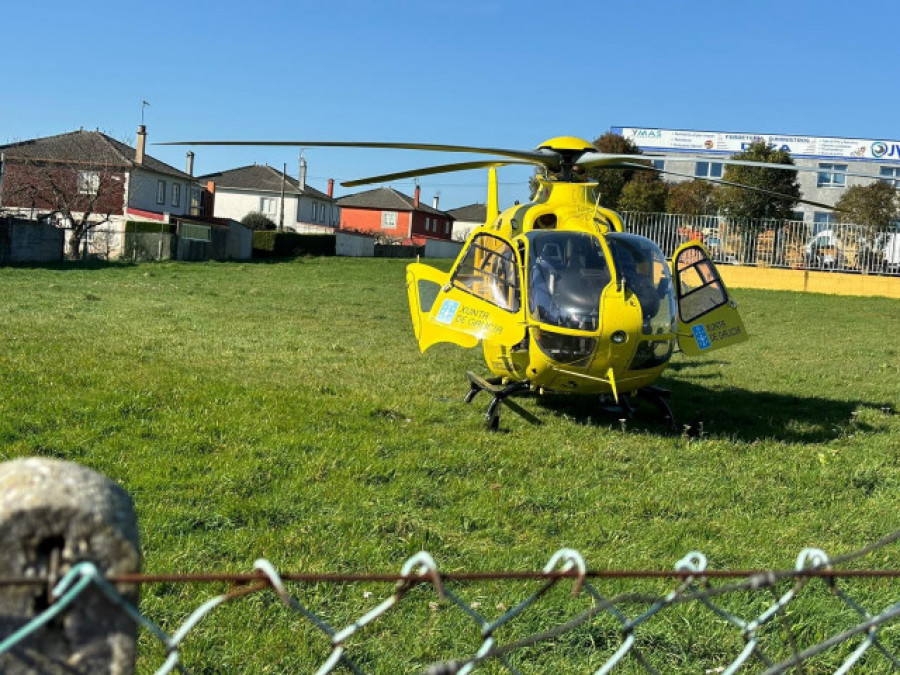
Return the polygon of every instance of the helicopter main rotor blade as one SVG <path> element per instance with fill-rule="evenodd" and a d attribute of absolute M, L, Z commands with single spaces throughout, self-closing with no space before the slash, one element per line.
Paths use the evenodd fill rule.
<path fill-rule="evenodd" d="M 613 166 L 617 162 L 639 162 L 642 160 L 649 163 L 653 158 L 646 155 L 636 155 L 620 154 L 597 152 L 585 152 L 575 163 L 576 166 L 586 169 L 591 168 L 623 168 L 619 166 Z M 648 166 L 640 165 L 644 168 L 653 168 Z"/>
<path fill-rule="evenodd" d="M 530 163 L 542 165 L 552 169 L 557 167 L 559 163 L 558 154 L 551 150 L 517 150 L 441 144 L 378 142 L 311 141 L 295 140 L 286 141 L 268 140 L 247 141 L 227 140 L 194 140 L 192 141 L 176 141 L 155 143 L 154 145 L 219 146 L 285 146 L 308 147 L 330 147 L 415 150 L 488 154 L 523 160 Z"/>
<path fill-rule="evenodd" d="M 442 165 L 386 174 L 347 181 L 340 183 L 344 187 L 352 187 L 363 185 L 386 182 L 399 179 L 413 177 L 483 168 L 499 167 L 511 165 L 534 165 L 538 163 L 520 160 L 487 160 L 480 161 Z"/>
<path fill-rule="evenodd" d="M 810 200 L 795 197 L 766 189 L 726 180 L 694 176 L 689 174 L 657 169 L 653 167 L 649 167 L 636 165 L 631 168 L 642 168 L 646 170 L 651 170 L 660 173 L 725 185 L 753 191 L 773 197 L 826 209 L 832 211 L 842 211 L 835 206 Z"/>

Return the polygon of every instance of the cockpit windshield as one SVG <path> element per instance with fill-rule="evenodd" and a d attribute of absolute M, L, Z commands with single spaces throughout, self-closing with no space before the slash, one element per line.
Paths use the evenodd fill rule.
<path fill-rule="evenodd" d="M 673 332 L 676 313 L 675 299 L 670 272 L 662 251 L 650 240 L 637 235 L 622 233 L 612 233 L 605 237 L 620 278 L 623 281 L 625 288 L 636 295 L 641 306 L 643 315 L 643 333 L 647 335 L 667 334 Z"/>
<path fill-rule="evenodd" d="M 532 318 L 538 321 L 560 327 L 592 331 L 599 330 L 599 309 L 601 292 L 611 281 L 610 269 L 599 241 L 595 236 L 586 233 L 568 232 L 532 231 L 527 234 L 530 251 L 528 264 L 529 284 L 529 310 Z"/>

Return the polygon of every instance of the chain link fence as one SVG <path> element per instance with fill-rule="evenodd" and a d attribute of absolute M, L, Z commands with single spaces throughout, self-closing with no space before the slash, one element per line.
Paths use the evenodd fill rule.
<path fill-rule="evenodd" d="M 570 650 L 573 661 L 566 672 L 607 673 L 627 664 L 629 672 L 666 673 L 665 654 L 653 653 L 660 645 L 652 625 L 663 616 L 692 607 L 679 621 L 697 620 L 697 607 L 710 614 L 737 636 L 742 647 L 721 662 L 692 664 L 692 672 L 715 673 L 762 672 L 768 675 L 786 672 L 804 663 L 810 668 L 801 672 L 863 672 L 900 670 L 900 638 L 895 631 L 900 609 L 900 586 L 892 589 L 896 602 L 880 607 L 866 607 L 844 588 L 853 577 L 897 579 L 900 570 L 841 570 L 847 564 L 900 539 L 899 531 L 859 552 L 832 560 L 820 549 L 806 548 L 799 553 L 793 570 L 717 572 L 709 569 L 703 553 L 690 552 L 669 571 L 590 571 L 581 553 L 567 548 L 556 552 L 539 572 L 441 573 L 434 559 L 424 551 L 408 559 L 398 575 L 342 575 L 280 574 L 268 560 L 257 560 L 253 573 L 157 576 L 134 574 L 103 576 L 92 561 L 75 564 L 54 586 L 48 608 L 0 641 L 0 656 L 39 634 L 74 608 L 90 589 L 106 597 L 107 612 L 125 614 L 163 646 L 165 656 L 156 673 L 189 672 L 180 652 L 197 626 L 219 607 L 257 593 L 270 592 L 301 622 L 308 622 L 321 637 L 323 660 L 308 667 L 318 675 L 338 671 L 369 672 L 354 655 L 368 634 L 384 640 L 384 633 L 373 624 L 414 605 L 428 604 L 430 611 L 457 611 L 471 627 L 472 643 L 468 653 L 450 655 L 417 671 L 426 675 L 466 674 L 490 663 L 495 673 L 547 672 L 520 666 L 517 655 L 527 651 L 555 650 L 562 636 L 577 631 L 589 631 L 603 621 L 614 624 L 617 645 L 589 645 Z M 117 589 L 117 584 L 224 582 L 233 583 L 232 590 L 204 601 L 172 632 L 165 630 Z M 363 581 L 391 582 L 394 587 L 380 599 L 368 592 L 372 606 L 344 625 L 333 625 L 327 618 L 328 607 L 313 607 L 303 599 L 305 584 L 354 584 Z M 541 616 L 541 606 L 551 589 L 561 585 L 581 602 L 582 608 L 565 617 L 555 611 L 545 614 L 546 627 L 533 633 L 531 627 L 514 639 L 500 640 L 501 631 L 529 614 Z M 467 589 L 484 580 L 527 580 L 533 587 L 510 609 L 498 604 L 494 617 L 484 609 L 485 602 L 468 599 Z M 827 635 L 820 629 L 834 625 L 833 617 L 814 630 L 803 630 L 802 623 L 817 623 L 817 618 L 791 608 L 808 594 L 824 595 L 837 607 L 843 624 Z M 610 596 L 601 592 L 601 585 L 614 579 L 636 585 L 647 579 L 668 579 L 672 589 L 662 595 L 631 591 Z M 2 585 L 47 583 L 37 579 L 3 579 Z M 732 603 L 736 596 L 757 596 L 754 603 Z M 287 583 L 301 584 L 295 593 L 288 590 Z M 820 662 L 820 655 L 832 653 L 830 661 Z"/>

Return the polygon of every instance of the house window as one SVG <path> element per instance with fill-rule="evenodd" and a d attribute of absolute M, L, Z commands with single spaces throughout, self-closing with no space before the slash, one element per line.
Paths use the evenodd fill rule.
<path fill-rule="evenodd" d="M 428 217 L 426 217 L 425 222 L 425 230 L 426 232 L 430 231 L 430 218 Z"/>
<path fill-rule="evenodd" d="M 817 175 L 817 187 L 844 187 L 846 184 L 846 173 L 834 173 L 837 172 L 847 172 L 848 165 L 844 164 L 820 163 L 818 167 L 820 171 Z"/>
<path fill-rule="evenodd" d="M 311 206 L 312 211 L 311 209 L 312 214 L 311 219 L 313 221 L 317 220 L 318 214 L 318 203 L 314 202 L 313 202 Z"/>
<path fill-rule="evenodd" d="M 398 215 L 396 211 L 383 211 L 382 214 L 381 229 L 396 229 L 397 225 L 397 215 Z"/>
<path fill-rule="evenodd" d="M 451 229 L 451 225 L 449 221 L 446 221 L 445 224 L 445 234 L 448 235 L 450 234 Z"/>
<path fill-rule="evenodd" d="M 718 179 L 722 177 L 723 167 L 722 163 L 702 161 L 697 161 L 695 167 L 695 176 L 699 178 L 713 178 Z"/>
<path fill-rule="evenodd" d="M 660 171 L 663 171 L 665 167 L 665 160 L 657 159 L 652 160 L 652 162 L 654 168 Z"/>
<path fill-rule="evenodd" d="M 326 216 L 327 208 L 325 204 L 320 204 L 319 213 L 319 220 L 324 223 L 326 219 Z"/>
<path fill-rule="evenodd" d="M 156 200 L 157 204 L 164 204 L 166 196 L 166 180 L 158 180 L 157 187 L 157 196 Z"/>
<path fill-rule="evenodd" d="M 79 171 L 78 176 L 78 193 L 86 195 L 95 195 L 98 193 L 100 177 L 99 172 L 93 171 Z"/>
<path fill-rule="evenodd" d="M 887 178 L 886 182 L 896 189 L 900 187 L 900 167 L 880 167 L 880 176 Z"/>
<path fill-rule="evenodd" d="M 179 227 L 179 235 L 184 239 L 209 242 L 211 241 L 211 227 L 203 225 L 182 222 Z"/>
<path fill-rule="evenodd" d="M 813 234 L 815 235 L 825 230 L 830 229 L 836 221 L 834 213 L 830 212 L 816 211 L 813 215 Z"/>
<path fill-rule="evenodd" d="M 275 215 L 276 211 L 276 199 L 274 198 L 260 197 L 260 212 L 266 215 Z"/>
<path fill-rule="evenodd" d="M 181 185 L 173 182 L 172 187 L 172 206 L 176 207 L 180 206 L 180 191 Z"/>

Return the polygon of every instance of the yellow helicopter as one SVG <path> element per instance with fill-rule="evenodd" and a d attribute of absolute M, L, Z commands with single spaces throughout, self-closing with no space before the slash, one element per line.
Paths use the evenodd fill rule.
<path fill-rule="evenodd" d="M 535 150 L 525 151 L 436 144 L 291 141 L 198 141 L 171 143 L 183 145 L 289 145 L 405 149 L 493 154 L 500 158 L 430 167 L 343 182 L 348 187 L 417 176 L 481 168 L 489 169 L 486 223 L 472 231 L 449 273 L 418 262 L 407 267 L 407 290 L 414 333 L 421 351 L 443 341 L 471 349 L 481 343 L 491 379 L 469 372 L 468 403 L 482 390 L 492 395 L 484 420 L 489 429 L 499 428 L 501 402 L 525 412 L 507 398 L 519 392 L 556 392 L 599 396 L 601 402 L 630 415 L 636 396 L 654 402 L 672 427 L 675 419 L 667 402 L 669 392 L 655 385 L 677 348 L 692 357 L 748 340 L 742 320 L 706 248 L 700 242 L 688 242 L 676 250 L 669 264 L 660 248 L 648 238 L 625 232 L 619 214 L 600 206 L 596 183 L 587 177 L 588 168 L 657 170 L 637 156 L 601 153 L 587 140 L 565 136 L 547 140 Z M 496 168 L 512 164 L 530 164 L 540 167 L 533 200 L 499 211 Z M 798 170 L 793 166 L 723 160 L 728 163 Z M 742 186 L 781 198 L 778 193 Z"/>
<path fill-rule="evenodd" d="M 467 402 L 482 390 L 494 395 L 486 413 L 486 426 L 498 429 L 501 401 L 523 390 L 597 395 L 612 399 L 630 415 L 632 395 L 643 396 L 656 404 L 672 426 L 675 420 L 666 401 L 668 392 L 654 385 L 667 366 L 677 344 L 687 355 L 697 355 L 744 341 L 748 336 L 739 314 L 705 248 L 698 242 L 687 243 L 676 250 L 670 267 L 658 246 L 647 238 L 625 232 L 619 214 L 598 205 L 595 182 L 578 178 L 575 169 L 586 166 L 627 167 L 627 160 L 605 157 L 590 164 L 578 164 L 578 159 L 597 150 L 585 140 L 561 136 L 544 142 L 537 150 L 552 152 L 559 162 L 546 162 L 547 152 L 540 153 L 547 173 L 536 177 L 537 189 L 533 201 L 498 212 L 496 168 L 490 167 L 486 223 L 472 232 L 449 273 L 417 262 L 407 267 L 407 286 L 414 332 L 422 351 L 441 341 L 472 348 L 481 342 L 492 380 L 468 372 L 471 385 Z"/>

